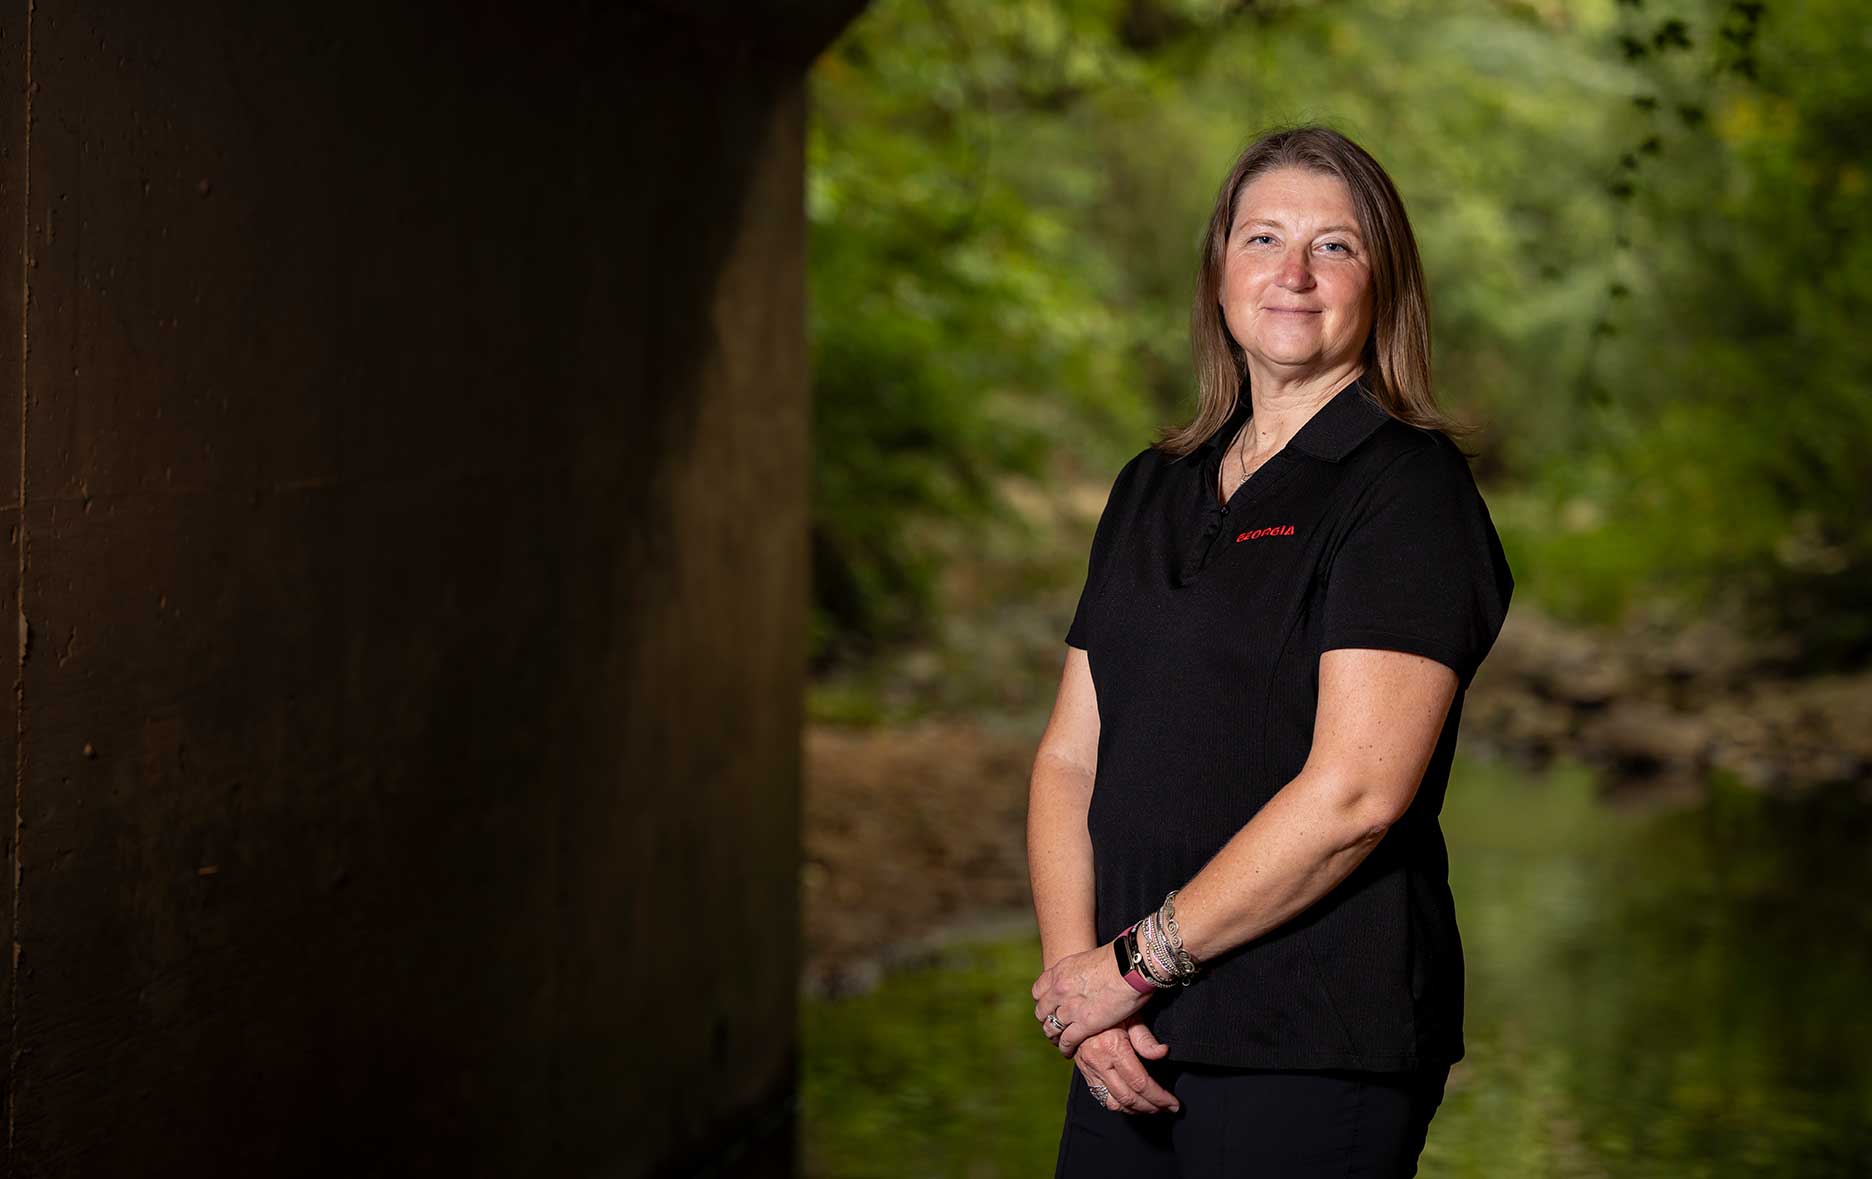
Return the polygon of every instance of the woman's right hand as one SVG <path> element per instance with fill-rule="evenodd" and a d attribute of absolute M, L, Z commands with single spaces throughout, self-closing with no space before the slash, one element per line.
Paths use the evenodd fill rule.
<path fill-rule="evenodd" d="M 1140 1058 L 1161 1059 L 1168 1050 L 1142 1021 L 1139 1014 L 1133 1014 L 1116 1026 L 1089 1037 L 1077 1047 L 1073 1059 L 1087 1083 L 1106 1086 L 1111 1096 L 1103 1103 L 1111 1111 L 1141 1114 L 1180 1110 L 1180 1103 L 1149 1074 Z"/>

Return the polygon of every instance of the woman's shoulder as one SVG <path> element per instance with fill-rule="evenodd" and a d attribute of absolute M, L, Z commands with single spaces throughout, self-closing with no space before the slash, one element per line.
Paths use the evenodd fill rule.
<path fill-rule="evenodd" d="M 1112 483 L 1114 491 L 1152 483 L 1177 460 L 1166 454 L 1154 445 L 1139 450 L 1120 467 Z"/>
<path fill-rule="evenodd" d="M 1139 479 L 1141 471 L 1153 461 L 1150 447 L 1135 454 L 1123 464 L 1111 478 L 1105 498 L 1103 518 L 1108 520 L 1135 510 L 1135 503 L 1140 487 L 1150 481 Z"/>
<path fill-rule="evenodd" d="M 1381 424 L 1355 454 L 1358 461 L 1348 473 L 1357 475 L 1360 481 L 1453 483 L 1473 489 L 1474 481 L 1467 456 L 1449 436 L 1440 430 L 1422 427 L 1391 417 Z"/>

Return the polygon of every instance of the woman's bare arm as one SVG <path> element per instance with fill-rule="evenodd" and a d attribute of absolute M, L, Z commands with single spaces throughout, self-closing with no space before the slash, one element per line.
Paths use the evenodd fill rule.
<path fill-rule="evenodd" d="M 1099 720 L 1095 689 L 1085 651 L 1069 645 L 1056 698 L 1034 760 L 1031 774 L 1027 826 L 1027 855 L 1032 895 L 1041 938 L 1043 969 L 1063 957 L 1097 947 L 1092 849 L 1086 823 L 1097 763 Z"/>
<path fill-rule="evenodd" d="M 1335 887 L 1366 857 L 1409 806 L 1430 760 L 1457 687 L 1457 674 L 1444 664 L 1411 653 L 1373 649 L 1333 649 L 1322 655 L 1313 741 L 1305 767 L 1244 826 L 1177 895 L 1176 914 L 1185 949 L 1200 963 L 1282 925 Z"/>

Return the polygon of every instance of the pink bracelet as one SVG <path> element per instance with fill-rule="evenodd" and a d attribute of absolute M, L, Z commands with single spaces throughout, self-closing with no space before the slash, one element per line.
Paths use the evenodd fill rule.
<path fill-rule="evenodd" d="M 1138 966 L 1134 950 L 1129 956 L 1129 965 L 1123 976 L 1126 982 L 1141 994 L 1151 994 L 1159 987 L 1142 974 Z M 1135 923 L 1121 932 L 1118 938 L 1120 946 L 1124 945 L 1126 938 L 1133 935 L 1136 927 Z"/>

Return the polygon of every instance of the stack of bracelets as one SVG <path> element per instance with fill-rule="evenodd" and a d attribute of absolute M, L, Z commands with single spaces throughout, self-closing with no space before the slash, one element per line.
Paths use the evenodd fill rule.
<path fill-rule="evenodd" d="M 1166 897 L 1160 909 L 1124 930 L 1114 944 L 1121 971 L 1128 983 L 1142 994 L 1173 985 L 1187 986 L 1198 971 L 1198 963 L 1184 950 L 1175 916 L 1174 899 L 1179 890 L 1172 890 Z"/>

